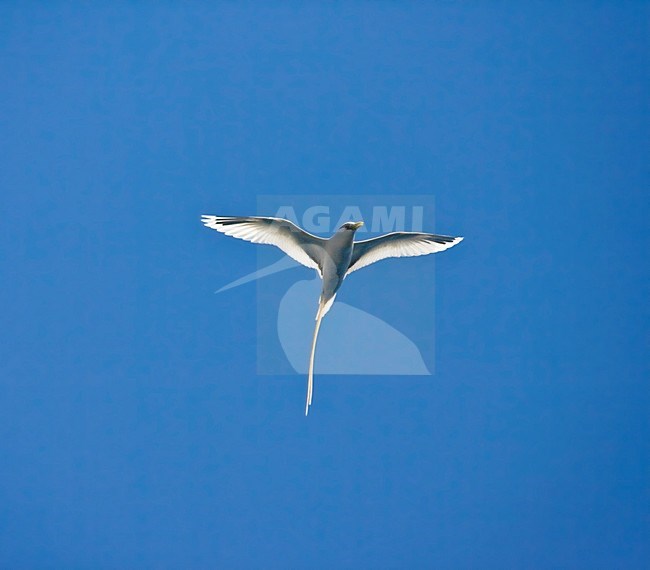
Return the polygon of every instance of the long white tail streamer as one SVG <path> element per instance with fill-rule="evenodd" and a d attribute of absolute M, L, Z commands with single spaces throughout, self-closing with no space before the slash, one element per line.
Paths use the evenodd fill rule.
<path fill-rule="evenodd" d="M 316 321 L 312 343 L 309 365 L 308 378 L 307 394 L 305 411 L 305 415 L 307 416 L 312 403 L 313 389 L 313 374 L 315 355 L 315 351 L 320 327 L 323 316 L 329 311 L 334 301 L 335 296 L 323 303 L 322 298 L 319 301 L 319 305 L 316 317 Z"/>

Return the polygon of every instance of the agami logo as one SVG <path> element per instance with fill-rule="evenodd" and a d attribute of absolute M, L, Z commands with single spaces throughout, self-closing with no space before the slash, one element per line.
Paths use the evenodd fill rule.
<path fill-rule="evenodd" d="M 414 231 L 423 231 L 423 221 L 424 207 L 419 205 L 408 208 L 403 205 L 386 206 L 382 205 L 372 206 L 369 218 L 365 218 L 361 207 L 354 205 L 348 205 L 338 209 L 342 213 L 337 217 L 333 216 L 332 208 L 326 205 L 317 205 L 306 208 L 301 216 L 297 215 L 295 207 L 290 205 L 284 205 L 279 207 L 274 215 L 279 218 L 287 219 L 309 232 L 314 234 L 331 233 L 347 222 L 364 221 L 364 226 L 357 231 L 361 234 L 374 233 L 387 233 L 397 231 Z"/>

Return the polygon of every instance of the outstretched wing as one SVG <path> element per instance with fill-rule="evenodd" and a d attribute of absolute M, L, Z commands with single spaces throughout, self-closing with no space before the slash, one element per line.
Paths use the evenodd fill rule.
<path fill-rule="evenodd" d="M 296 261 L 307 267 L 315 269 L 321 274 L 322 261 L 324 254 L 324 244 L 326 240 L 313 235 L 303 230 L 288 220 L 269 217 L 224 217 L 209 215 L 202 215 L 201 220 L 205 226 L 230 236 L 255 243 L 274 245 Z"/>
<path fill-rule="evenodd" d="M 459 243 L 464 238 L 413 232 L 395 232 L 371 239 L 355 242 L 352 257 L 346 275 L 361 268 L 386 258 L 420 256 L 443 251 Z"/>

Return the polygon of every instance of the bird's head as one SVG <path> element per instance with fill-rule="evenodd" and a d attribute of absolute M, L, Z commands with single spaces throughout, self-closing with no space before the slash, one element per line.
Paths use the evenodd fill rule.
<path fill-rule="evenodd" d="M 340 228 L 340 230 L 346 230 L 355 231 L 357 230 L 364 225 L 363 221 L 358 221 L 360 222 L 347 222 L 343 224 Z"/>

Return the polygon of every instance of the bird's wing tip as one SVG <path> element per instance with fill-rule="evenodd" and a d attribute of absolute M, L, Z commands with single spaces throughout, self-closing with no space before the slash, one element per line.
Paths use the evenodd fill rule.
<path fill-rule="evenodd" d="M 208 215 L 202 214 L 200 218 L 201 223 L 207 227 L 211 228 L 212 229 L 218 229 L 218 217 L 214 215 Z"/>

